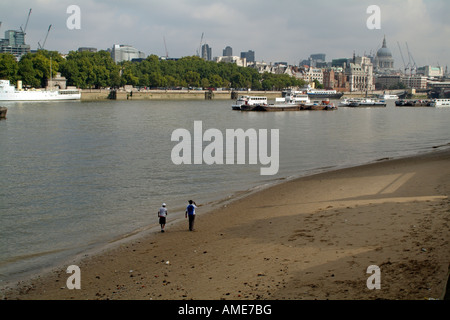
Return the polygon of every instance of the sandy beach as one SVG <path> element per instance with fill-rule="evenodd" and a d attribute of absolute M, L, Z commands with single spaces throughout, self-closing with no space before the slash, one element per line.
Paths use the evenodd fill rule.
<path fill-rule="evenodd" d="M 197 208 L 196 231 L 189 233 L 187 220 L 170 224 L 170 213 L 165 233 L 152 232 L 76 262 L 81 271 L 81 290 L 70 290 L 65 286 L 68 276 L 65 266 L 26 282 L 21 282 L 15 287 L 4 288 L 0 295 L 3 299 L 42 300 L 190 300 L 257 300 L 357 300 L 390 299 L 403 300 L 443 299 L 449 274 L 450 252 L 449 234 L 450 212 L 450 151 L 435 151 L 430 154 L 394 160 L 384 160 L 371 164 L 319 174 L 285 182 L 254 193 L 232 202 L 218 204 L 210 210 L 205 207 Z M 367 281 L 371 275 L 366 270 L 373 265 L 378 266 L 380 271 L 380 289 L 368 290 Z"/>

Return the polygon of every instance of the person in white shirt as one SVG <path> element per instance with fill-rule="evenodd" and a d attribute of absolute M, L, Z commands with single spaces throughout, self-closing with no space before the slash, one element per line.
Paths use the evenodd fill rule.
<path fill-rule="evenodd" d="M 165 229 L 166 219 L 166 218 L 168 214 L 167 208 L 165 203 L 163 203 L 161 208 L 160 208 L 158 212 L 159 222 L 161 226 L 161 231 L 162 233 L 165 232 L 164 227 Z"/>

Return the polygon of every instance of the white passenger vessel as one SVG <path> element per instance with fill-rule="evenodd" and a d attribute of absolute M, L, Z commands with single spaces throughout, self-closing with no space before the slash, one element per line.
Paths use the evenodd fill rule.
<path fill-rule="evenodd" d="M 431 106 L 434 107 L 450 107 L 450 99 L 433 99 L 431 103 Z"/>
<path fill-rule="evenodd" d="M 247 111 L 257 106 L 267 105 L 268 103 L 267 97 L 253 96 L 240 96 L 234 105 L 232 105 L 232 109 L 235 110 Z"/>
<path fill-rule="evenodd" d="M 384 94 L 379 96 L 379 99 L 386 100 L 396 100 L 400 99 L 398 95 L 386 94 Z"/>
<path fill-rule="evenodd" d="M 81 94 L 80 90 L 76 89 L 43 90 L 35 89 L 31 90 L 15 89 L 17 88 L 11 85 L 9 80 L 0 80 L 0 101 L 44 101 L 67 100 L 81 100 Z"/>

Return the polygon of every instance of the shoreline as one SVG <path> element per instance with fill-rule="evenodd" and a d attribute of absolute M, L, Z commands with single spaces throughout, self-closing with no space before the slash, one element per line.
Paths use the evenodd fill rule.
<path fill-rule="evenodd" d="M 85 246 L 86 248 L 78 253 L 72 254 L 68 257 L 56 259 L 41 268 L 37 271 L 25 272 L 23 276 L 17 276 L 7 281 L 0 282 L 0 292 L 6 288 L 12 288 L 21 283 L 26 283 L 56 271 L 61 271 L 62 266 L 68 266 L 74 264 L 81 263 L 84 258 L 98 255 L 124 244 L 144 238 L 149 235 L 159 231 L 159 224 L 155 223 L 151 223 L 128 232 L 114 237 L 104 242 L 95 243 Z M 396 160 L 424 155 L 435 151 L 421 151 L 413 155 L 405 155 L 392 158 L 382 158 L 363 163 L 348 165 L 319 168 L 315 168 L 303 173 L 269 180 L 261 184 L 251 186 L 244 190 L 236 190 L 224 197 L 208 201 L 200 205 L 202 209 L 206 209 L 205 215 L 219 208 L 243 199 L 254 194 L 287 182 L 335 171 L 339 170 L 355 168 L 384 161 Z M 172 226 L 183 222 L 184 208 L 174 208 L 178 210 L 171 210 L 171 218 L 177 215 L 174 221 L 169 219 L 167 226 Z M 434 149 L 446 147 L 450 146 L 450 144 L 431 147 Z"/>
<path fill-rule="evenodd" d="M 214 225 L 211 221 L 217 222 L 224 211 L 232 214 L 235 218 L 240 216 L 233 211 L 240 206 L 248 206 L 249 202 L 254 204 L 256 197 L 258 204 L 262 201 L 267 201 L 266 196 L 277 198 L 269 193 L 275 190 L 281 190 L 286 193 L 291 193 L 295 188 L 289 190 L 289 185 L 298 185 L 304 183 L 321 181 L 330 177 L 346 175 L 346 174 L 353 175 L 358 172 L 367 170 L 370 171 L 384 167 L 395 166 L 401 163 L 429 162 L 436 158 L 443 158 L 448 162 L 450 159 L 450 150 L 436 150 L 425 153 L 401 157 L 393 159 L 379 159 L 365 164 L 341 168 L 334 168 L 309 175 L 276 179 L 273 183 L 266 184 L 262 186 L 256 186 L 245 191 L 237 192 L 232 195 L 217 201 L 210 202 L 206 205 L 199 208 L 198 223 L 201 227 L 199 231 L 191 234 L 198 240 L 200 237 L 205 244 L 211 241 L 220 242 L 225 233 L 220 233 L 219 238 L 216 233 L 219 231 L 214 229 L 214 227 L 224 230 Z M 100 287 L 113 286 L 106 283 L 98 287 L 77 291 L 71 291 L 65 288 L 65 279 L 70 275 L 66 275 L 64 268 L 58 267 L 56 268 L 47 268 L 44 273 L 35 274 L 30 278 L 18 282 L 16 287 L 10 283 L 2 287 L 2 298 L 7 299 L 108 299 L 146 299 L 149 297 L 140 295 L 136 292 L 132 292 L 128 290 L 120 290 L 112 291 L 110 296 L 106 296 L 106 293 L 100 294 L 104 289 L 99 289 Z M 174 237 L 179 240 L 187 237 L 189 233 L 184 231 L 183 219 L 181 218 L 174 221 L 170 221 L 166 227 L 169 232 L 163 235 L 159 234 L 159 225 L 149 225 L 112 241 L 107 245 L 84 252 L 74 258 L 69 259 L 72 263 L 78 263 L 83 271 L 82 279 L 84 279 L 84 270 L 89 269 L 87 278 L 92 278 L 92 275 L 100 272 L 95 272 L 93 266 L 105 265 L 112 264 L 106 261 L 124 260 L 121 257 L 122 254 L 133 255 L 130 251 L 135 252 L 141 249 L 150 254 L 154 251 L 160 253 L 157 243 L 160 237 L 169 235 Z M 265 296 L 263 294 L 249 295 L 239 294 L 231 297 L 226 293 L 222 296 L 211 293 L 206 295 L 202 293 L 196 288 L 198 295 L 191 296 L 187 294 L 172 298 L 177 299 L 255 299 L 271 299 L 270 294 Z M 307 239 L 313 236 L 307 234 L 311 230 L 298 230 L 298 235 L 294 234 L 287 240 L 294 243 L 299 237 L 306 236 Z M 144 266 L 137 264 L 124 275 L 123 269 L 119 278 L 130 281 L 127 278 L 133 278 L 133 269 L 142 269 Z M 447 201 L 448 206 L 448 192 L 446 197 L 442 196 L 433 198 L 414 200 L 421 202 Z M 214 240 L 208 240 L 203 237 L 203 224 L 212 227 L 213 231 L 208 230 L 207 235 L 213 235 Z M 251 218 L 242 218 L 240 222 L 258 222 L 262 217 L 257 214 L 253 213 Z M 183 253 L 183 250 L 174 247 L 169 250 L 172 254 L 174 259 L 178 260 L 177 256 Z M 302 215 L 307 214 L 311 215 L 330 210 L 334 206 L 329 206 L 325 208 L 320 208 L 313 213 L 309 212 L 303 212 Z M 118 270 L 113 270 L 114 266 L 109 265 L 109 279 L 117 277 Z M 171 260 L 164 261 L 152 261 L 157 265 L 166 263 L 167 268 L 170 269 L 172 265 Z M 355 209 L 353 203 L 349 200 L 342 206 L 348 209 Z M 239 222 L 227 221 L 227 225 L 240 229 Z M 408 202 L 407 197 L 401 197 L 394 201 L 394 203 L 403 203 Z M 257 272 L 258 280 L 263 280 L 267 276 L 265 272 Z M 273 205 L 274 209 L 287 206 L 286 202 Z M 275 237 L 285 238 L 281 228 Z M 172 299 L 171 296 L 155 297 L 152 296 L 153 299 Z M 247 237 L 240 232 L 239 233 L 241 240 L 246 241 Z M 434 146 L 433 149 L 444 148 L 449 145 Z M 137 291 L 143 291 L 148 285 L 142 285 Z M 101 280 L 104 276 L 96 275 L 94 279 Z M 280 262 L 284 266 L 285 272 L 289 269 L 288 265 Z M 248 289 L 248 282 L 244 282 L 242 287 Z M 246 248 L 236 248 L 237 254 Z M 280 297 L 275 299 L 292 299 L 292 297 Z M 377 205 L 375 198 L 369 205 Z M 272 257 L 267 257 L 262 261 L 270 261 Z M 314 288 L 320 286 L 312 283 L 310 287 Z M 211 251 L 205 250 L 202 254 L 206 255 Z M 245 256 L 249 256 L 254 253 L 245 252 Z M 277 287 L 287 281 L 279 281 Z M 177 291 L 189 291 L 178 287 Z M 194 255 L 198 255 L 199 251 L 194 249 Z M 393 263 L 389 261 L 384 263 L 389 266 Z M 164 286 L 172 283 L 165 280 Z M 328 299 L 330 296 L 326 296 L 318 299 Z M 330 201 L 326 199 L 321 201 L 325 203 Z M 266 226 L 261 226 L 260 229 L 267 229 Z M 203 261 L 204 265 L 208 265 L 208 261 Z M 234 257 L 229 256 L 230 260 L 234 260 Z M 99 291 L 94 294 L 92 289 Z M 143 281 L 142 272 L 139 274 Z M 186 260 L 182 264 L 189 264 Z M 378 246 L 375 251 L 381 250 Z M 345 299 L 343 296 L 336 299 Z M 232 252 L 224 252 L 229 255 Z M 447 267 L 449 261 L 447 255 Z M 122 261 L 120 264 L 126 263 L 126 261 Z M 152 283 L 156 279 L 150 279 Z M 137 249 L 130 249 L 135 246 Z M 449 270 L 439 270 L 442 272 Z M 394 181 L 392 184 L 399 183 Z M 356 204 L 357 207 L 362 204 Z M 264 217 L 267 218 L 267 212 Z M 442 277 L 440 281 L 442 286 Z M 372 299 L 374 295 L 368 298 Z M 178 242 L 170 242 L 173 244 Z M 448 240 L 446 244 L 448 248 Z M 165 277 L 169 277 L 166 273 Z M 317 221 L 321 219 L 314 219 Z M 301 262 L 296 260 L 297 263 Z M 155 275 L 156 278 L 160 277 Z"/>
<path fill-rule="evenodd" d="M 207 90 L 165 90 L 161 89 L 155 90 L 140 90 L 133 88 L 132 90 L 123 88 L 117 91 L 114 99 L 110 99 L 111 90 L 103 89 L 83 89 L 82 92 L 81 101 L 110 101 L 112 100 L 123 101 L 158 100 L 171 100 L 175 101 L 188 100 L 233 100 L 233 93 L 237 96 L 246 95 L 265 96 L 269 99 L 274 99 L 282 96 L 282 91 L 251 91 L 216 90 L 210 92 Z M 344 94 L 343 97 L 365 97 L 366 93 L 364 92 L 340 92 Z M 382 90 L 371 92 L 371 96 L 381 95 L 385 92 Z M 315 98 L 317 101 L 325 98 Z M 340 100 L 338 99 L 329 98 L 332 100 Z M 405 90 L 399 90 L 402 92 Z"/>

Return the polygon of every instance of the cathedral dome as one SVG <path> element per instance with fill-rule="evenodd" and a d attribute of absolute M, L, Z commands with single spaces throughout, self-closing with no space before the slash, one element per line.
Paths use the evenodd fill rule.
<path fill-rule="evenodd" d="M 385 37 L 383 43 L 382 48 L 379 49 L 377 53 L 377 57 L 386 57 L 390 58 L 392 57 L 392 53 L 391 52 L 387 47 L 386 42 L 386 40 Z"/>
<path fill-rule="evenodd" d="M 392 56 L 392 55 L 391 51 L 387 48 L 382 48 L 378 50 L 377 55 L 379 57 L 387 57 L 391 58 Z"/>
<path fill-rule="evenodd" d="M 386 42 L 386 38 L 384 37 L 382 48 L 379 49 L 374 59 L 374 68 L 376 72 L 380 72 L 382 73 L 389 72 L 393 71 L 394 67 L 394 61 L 392 53 L 387 47 Z"/>

